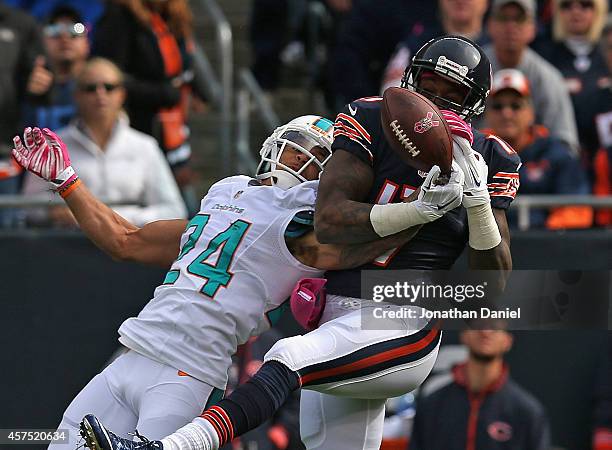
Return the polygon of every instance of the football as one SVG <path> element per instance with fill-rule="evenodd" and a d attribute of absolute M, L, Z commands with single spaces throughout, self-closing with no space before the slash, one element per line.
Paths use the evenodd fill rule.
<path fill-rule="evenodd" d="M 433 165 L 438 165 L 444 174 L 450 174 L 452 159 L 452 141 L 451 132 L 439 109 L 429 100 L 420 94 L 403 88 L 391 87 L 384 91 L 381 110 L 381 119 L 384 136 L 391 147 L 400 157 L 407 164 L 419 170 L 428 172 Z"/>

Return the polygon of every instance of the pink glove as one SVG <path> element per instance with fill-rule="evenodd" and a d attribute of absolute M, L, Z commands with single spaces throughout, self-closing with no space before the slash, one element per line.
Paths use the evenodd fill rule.
<path fill-rule="evenodd" d="M 15 147 L 12 153 L 17 162 L 25 169 L 50 182 L 53 190 L 63 195 L 68 188 L 76 184 L 78 177 L 71 165 L 70 158 L 66 145 L 54 132 L 46 128 L 42 130 L 28 127 L 24 131 L 23 143 L 18 135 L 13 139 Z"/>
<path fill-rule="evenodd" d="M 470 125 L 466 122 L 454 112 L 449 110 L 440 110 L 450 128 L 453 136 L 458 136 L 463 138 L 469 141 L 470 145 L 474 144 L 473 143 L 473 134 Z"/>
<path fill-rule="evenodd" d="M 302 327 L 308 331 L 314 330 L 317 326 L 322 315 L 325 304 L 326 295 L 324 286 L 328 280 L 321 278 L 304 278 L 297 283 L 290 297 L 290 307 L 295 319 Z"/>

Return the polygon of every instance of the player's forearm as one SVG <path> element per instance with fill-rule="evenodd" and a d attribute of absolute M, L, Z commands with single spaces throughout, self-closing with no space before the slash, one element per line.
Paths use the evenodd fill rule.
<path fill-rule="evenodd" d="M 138 230 L 139 228 L 129 222 L 116 213 L 110 208 L 95 197 L 83 183 L 64 199 L 67 205 L 75 217 L 81 229 L 90 240 L 97 246 L 112 257 L 116 259 L 124 260 L 129 258 L 125 251 L 126 246 L 125 244 L 128 233 Z"/>
<path fill-rule="evenodd" d="M 334 269 L 344 269 L 357 267 L 372 261 L 387 251 L 397 247 L 404 245 L 414 237 L 420 229 L 422 225 L 418 225 L 381 239 L 378 235 L 376 240 L 369 242 L 357 244 L 352 244 L 339 246 L 339 251 L 337 265 Z"/>
<path fill-rule="evenodd" d="M 494 209 L 493 213 L 497 227 L 501 236 L 501 242 L 496 246 L 490 249 L 484 250 L 477 250 L 471 247 L 469 251 L 469 262 L 470 268 L 477 270 L 486 270 L 497 271 L 492 281 L 499 292 L 503 291 L 512 268 L 512 258 L 510 248 L 510 236 L 504 210 Z"/>
<path fill-rule="evenodd" d="M 353 244 L 366 243 L 380 238 L 374 230 L 370 218 L 371 209 L 373 205 L 347 200 L 327 206 L 323 211 L 316 215 L 315 222 L 315 231 L 319 242 L 330 244 Z"/>
<path fill-rule="evenodd" d="M 331 158 L 321 176 L 315 210 L 315 232 L 317 236 L 318 242 L 326 244 L 352 244 L 369 242 L 379 238 L 370 221 L 370 213 L 373 205 L 365 202 L 372 187 L 374 175 L 372 167 L 368 165 L 347 151 L 337 150 Z"/>
<path fill-rule="evenodd" d="M 82 230 L 95 245 L 115 259 L 166 267 L 170 266 L 177 256 L 179 250 L 180 238 L 187 224 L 186 219 L 162 220 L 149 223 L 140 228 L 132 224 L 96 198 L 83 184 L 64 199 L 75 216 Z"/>

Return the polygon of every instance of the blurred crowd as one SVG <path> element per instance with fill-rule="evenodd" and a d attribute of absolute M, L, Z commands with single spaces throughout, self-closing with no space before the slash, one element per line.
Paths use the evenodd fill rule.
<path fill-rule="evenodd" d="M 404 69 L 417 49 L 435 35 L 454 34 L 466 36 L 483 46 L 495 70 L 486 113 L 472 124 L 497 136 L 517 150 L 522 158 L 520 194 L 581 194 L 610 195 L 612 187 L 612 24 L 608 0 L 444 0 L 433 2 L 387 0 L 383 4 L 372 0 L 252 0 L 249 24 L 253 74 L 272 99 L 280 88 L 300 78 L 295 61 L 306 62 L 305 77 L 297 84 L 323 94 L 325 114 L 331 118 L 352 99 L 381 94 L 386 87 L 398 86 Z M 0 75 L 0 194 L 45 195 L 46 188 L 24 174 L 9 156 L 12 137 L 26 126 L 48 127 L 69 140 L 77 168 L 96 195 L 114 204 L 135 223 L 191 214 L 197 211 L 200 193 L 194 188 L 198 175 L 192 168 L 188 126 L 190 113 L 206 110 L 203 78 L 194 62 L 193 15 L 187 0 L 5 0 L 0 5 L 0 51 L 3 57 Z M 530 227 L 553 229 L 604 227 L 612 225 L 612 210 L 573 205 L 530 210 Z M 75 226 L 68 209 L 58 207 L 16 210 L 0 209 L 0 226 Z M 517 213 L 510 215 L 510 226 L 518 225 Z"/>
<path fill-rule="evenodd" d="M 317 77 L 310 82 L 324 92 L 327 112 L 331 118 L 347 103 L 358 98 L 382 94 L 387 87 L 399 85 L 404 70 L 414 53 L 432 37 L 448 34 L 462 35 L 483 46 L 494 70 L 493 89 L 485 114 L 472 122 L 475 127 L 494 133 L 518 151 L 522 160 L 520 194 L 579 194 L 611 195 L 612 107 L 612 19 L 609 13 L 609 0 L 439 0 L 435 2 L 413 2 L 406 0 L 387 0 L 383 3 L 370 0 L 290 0 L 283 2 L 272 0 L 254 0 L 251 28 L 254 57 L 253 71 L 262 87 L 272 94 L 295 76 L 293 69 L 283 78 L 283 65 L 290 65 L 298 48 L 316 67 L 308 66 L 308 75 Z M 612 225 L 611 210 L 569 206 L 551 209 L 531 210 L 530 227 L 553 229 L 603 227 Z M 312 14 L 312 3 L 319 3 L 327 10 L 320 20 L 322 48 L 312 48 Z M 515 213 L 508 222 L 516 227 L 518 220 Z"/>
<path fill-rule="evenodd" d="M 189 112 L 203 110 L 205 98 L 200 75 L 195 70 L 192 57 L 195 48 L 192 25 L 193 17 L 187 0 L 149 1 L 145 0 L 77 1 L 16 1 L 0 3 L 0 52 L 3 61 L 0 70 L 0 194 L 52 195 L 36 177 L 24 174 L 9 156 L 13 137 L 27 126 L 47 127 L 58 132 L 70 147 L 74 165 L 96 195 L 115 205 L 118 212 L 137 225 L 164 218 L 183 218 L 199 209 L 199 196 L 194 190 L 195 174 L 191 166 L 188 120 Z M 75 227 L 74 220 L 66 206 L 18 210 L 0 210 L 0 226 L 30 225 L 62 227 Z"/>

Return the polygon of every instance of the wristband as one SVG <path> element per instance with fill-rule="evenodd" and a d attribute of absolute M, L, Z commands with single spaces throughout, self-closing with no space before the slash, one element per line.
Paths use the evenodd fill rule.
<path fill-rule="evenodd" d="M 75 178 L 66 185 L 65 186 L 62 190 L 58 191 L 59 195 L 64 199 L 67 197 L 81 184 L 81 180 L 77 177 L 78 178 Z"/>
<path fill-rule="evenodd" d="M 415 202 L 409 203 L 392 203 L 381 205 L 374 205 L 370 213 L 370 221 L 375 232 L 381 237 L 383 237 L 394 234 L 416 225 L 420 225 L 429 222 L 416 208 Z"/>
<path fill-rule="evenodd" d="M 469 232 L 469 246 L 476 250 L 489 250 L 497 246 L 502 241 L 501 236 L 491 208 L 490 203 L 467 208 L 467 213 Z"/>
<path fill-rule="evenodd" d="M 56 178 L 50 180 L 51 185 L 53 190 L 57 192 L 63 191 L 68 185 L 78 178 L 72 166 L 69 166 L 63 170 L 60 174 L 58 174 Z"/>

